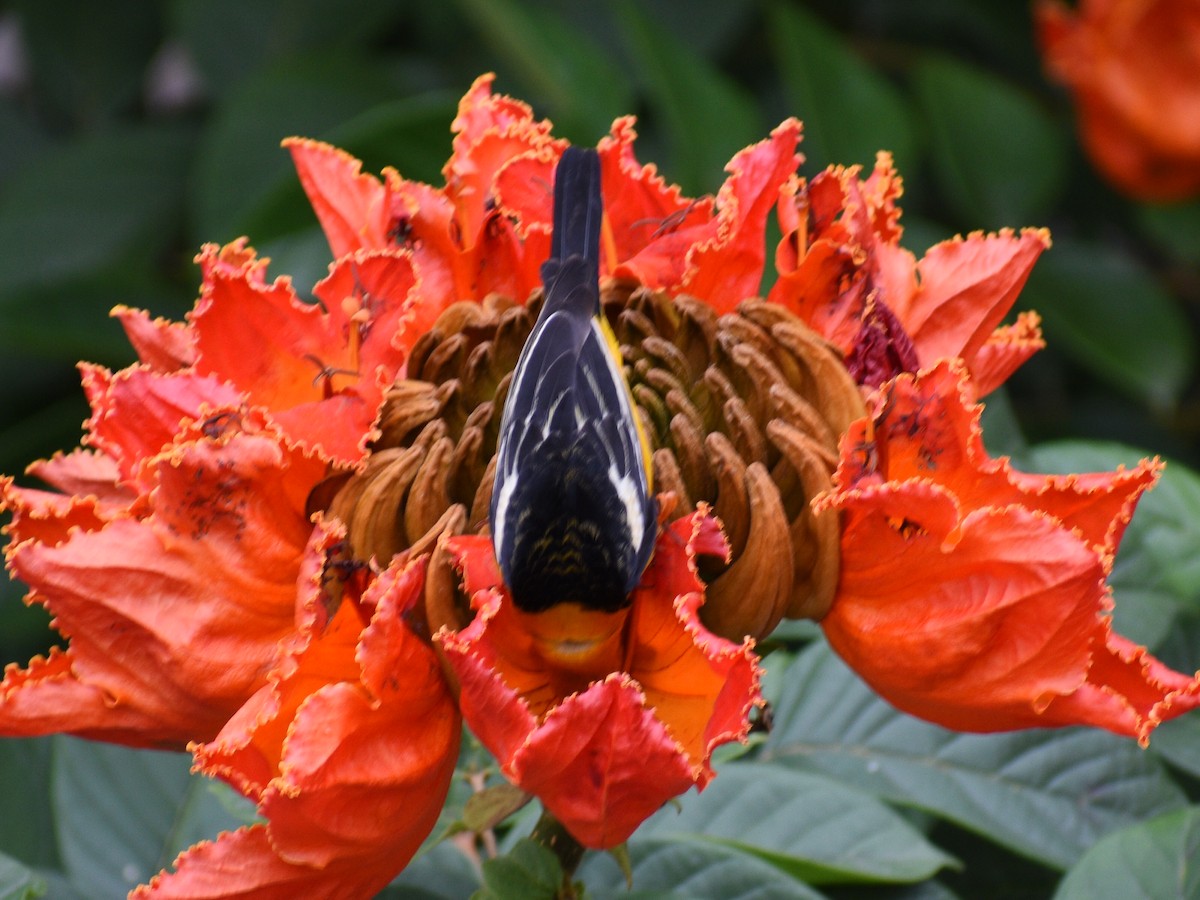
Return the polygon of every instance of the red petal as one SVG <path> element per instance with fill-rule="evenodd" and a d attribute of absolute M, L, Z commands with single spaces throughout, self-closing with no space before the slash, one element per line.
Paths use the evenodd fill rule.
<path fill-rule="evenodd" d="M 692 200 L 682 196 L 680 187 L 666 183 L 653 164 L 642 166 L 634 156 L 633 145 L 636 136 L 633 117 L 622 117 L 613 122 L 611 133 L 600 141 L 598 148 L 601 161 L 606 221 L 613 244 L 605 260 L 607 271 L 615 271 L 620 263 L 622 271 L 653 288 L 678 284 L 682 279 L 685 254 L 698 228 L 707 232 L 713 213 L 713 199 L 709 197 Z M 673 246 L 678 252 L 665 252 Z"/>
<path fill-rule="evenodd" d="M 1159 722 L 1200 704 L 1200 680 L 1171 671 L 1109 630 L 1110 593 L 1105 582 L 1119 540 L 1139 495 L 1153 483 L 1160 464 L 1146 461 L 1133 470 L 1088 475 L 1042 476 L 1013 472 L 1006 460 L 988 458 L 980 439 L 977 408 L 970 405 L 965 369 L 942 364 L 918 376 L 902 376 L 882 388 L 872 423 L 856 423 L 846 435 L 834 491 L 818 502 L 842 510 L 842 573 L 837 598 L 822 624 L 834 648 L 884 697 L 901 709 L 955 729 L 982 731 L 1069 724 L 1090 724 L 1142 738 Z"/>
<path fill-rule="evenodd" d="M 751 639 L 739 645 L 709 633 L 700 622 L 698 612 L 704 600 L 704 586 L 697 573 L 696 558 L 703 555 L 725 558 L 729 549 L 717 523 L 703 510 L 675 522 L 656 546 L 655 554 L 635 597 L 632 623 L 633 651 L 629 671 L 641 687 L 650 706 L 693 763 L 693 775 L 702 787 L 712 775 L 708 761 L 714 749 L 723 743 L 747 737 L 750 711 L 760 702 L 758 666 Z"/>
<path fill-rule="evenodd" d="M 1146 460 L 1133 470 L 1081 475 L 1045 476 L 1015 472 L 1007 458 L 992 459 L 984 447 L 980 422 L 982 408 L 970 401 L 971 382 L 961 366 L 942 364 L 916 378 L 899 377 L 877 402 L 878 413 L 871 427 L 873 442 L 867 440 L 867 426 L 861 422 L 853 426 L 843 442 L 843 454 L 835 482 L 840 489 L 884 482 L 894 483 L 912 479 L 927 480 L 948 489 L 965 514 L 972 509 L 1018 505 L 1049 514 L 1069 528 L 1077 531 L 1108 566 L 1137 498 L 1155 482 L 1160 464 Z"/>
<path fill-rule="evenodd" d="M 241 408 L 242 396 L 235 388 L 210 376 L 199 375 L 187 370 L 163 375 L 141 366 L 132 367 L 114 375 L 92 365 L 81 365 L 83 384 L 93 410 L 86 441 L 99 449 L 116 462 L 123 480 L 136 481 L 143 478 L 142 465 L 170 447 L 184 425 Z"/>
<path fill-rule="evenodd" d="M 530 107 L 516 99 L 490 93 L 494 75 L 488 74 L 478 78 L 460 102 L 458 114 L 452 124 L 454 153 L 444 168 L 448 194 L 453 200 L 458 224 L 469 245 L 483 229 L 488 212 L 495 202 L 495 182 L 502 168 L 512 160 L 527 154 L 546 160 L 556 159 L 567 142 L 550 138 L 550 122 L 535 121 Z"/>
<path fill-rule="evenodd" d="M 1030 357 L 1045 346 L 1040 327 L 1040 317 L 1032 311 L 1026 311 L 1018 314 L 1015 324 L 999 327 L 979 349 L 971 365 L 973 386 L 977 396 L 983 397 L 1001 385 Z"/>
<path fill-rule="evenodd" d="M 653 167 L 639 167 L 632 154 L 632 119 L 620 119 L 614 125 L 613 134 L 600 144 L 607 202 L 606 211 L 618 263 L 612 273 L 618 277 L 632 278 L 651 288 L 687 293 L 712 304 L 719 312 L 729 311 L 740 301 L 757 294 L 762 279 L 767 215 L 781 189 L 802 158 L 795 152 L 801 128 L 796 120 L 788 120 L 773 131 L 771 138 L 740 151 L 726 168 L 730 174 L 718 195 L 715 206 L 708 200 L 687 202 L 676 187 L 667 188 Z"/>
<path fill-rule="evenodd" d="M 111 314 L 119 319 L 127 337 L 137 353 L 140 361 L 156 372 L 165 373 L 173 372 L 191 365 L 195 358 L 195 349 L 191 334 L 187 326 L 160 318 L 151 319 L 147 312 L 117 305 Z"/>
<path fill-rule="evenodd" d="M 196 371 L 214 374 L 246 393 L 251 403 L 267 409 L 291 437 L 335 460 L 351 462 L 362 457 L 381 399 L 383 385 L 391 382 L 403 364 L 403 354 L 391 344 L 414 281 L 410 260 L 404 255 L 387 252 L 346 257 L 317 288 L 326 308 L 300 302 L 286 278 L 267 286 L 217 273 L 209 280 L 192 316 L 199 354 Z"/>
<path fill-rule="evenodd" d="M 461 725 L 435 655 L 409 628 L 404 618 L 423 595 L 424 560 L 384 571 L 357 602 L 347 590 L 331 619 L 327 619 L 321 573 L 341 534 L 324 528 L 302 575 L 301 626 L 265 687 L 234 717 L 213 743 L 195 749 L 201 769 L 224 778 L 260 801 L 260 812 L 268 819 L 262 839 L 225 835 L 214 845 L 200 845 L 177 860 L 177 873 L 156 879 L 155 888 L 182 898 L 218 877 L 248 889 L 292 891 L 288 896 L 370 896 L 380 889 L 407 863 L 437 820 L 456 762 Z M 364 630 L 359 609 L 375 611 Z"/>
<path fill-rule="evenodd" d="M 377 178 L 361 172 L 361 162 L 343 151 L 324 143 L 307 139 L 291 138 L 282 144 L 290 151 L 302 185 L 326 235 L 335 258 L 343 257 L 361 249 L 387 248 L 390 212 L 384 187 Z"/>

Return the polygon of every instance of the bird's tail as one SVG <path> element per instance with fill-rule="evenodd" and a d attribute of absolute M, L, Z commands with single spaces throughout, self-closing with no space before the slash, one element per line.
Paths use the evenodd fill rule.
<path fill-rule="evenodd" d="M 573 256 L 579 256 L 588 261 L 598 271 L 599 249 L 603 209 L 600 185 L 600 165 L 596 150 L 570 146 L 565 149 L 557 166 L 554 190 L 554 212 L 551 256 L 562 262 Z"/>

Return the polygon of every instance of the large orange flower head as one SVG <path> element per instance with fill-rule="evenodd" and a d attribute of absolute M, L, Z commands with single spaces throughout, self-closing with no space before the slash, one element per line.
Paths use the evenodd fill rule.
<path fill-rule="evenodd" d="M 584 847 L 614 847 L 670 797 L 711 780 L 714 748 L 745 737 L 760 697 L 757 643 L 784 618 L 818 619 L 836 650 L 892 704 L 949 727 L 981 731 L 1085 723 L 1144 739 L 1157 723 L 1200 704 L 1200 685 L 1111 632 L 1107 578 L 1122 530 L 1159 468 L 1054 478 L 1019 473 L 982 449 L 976 403 L 1042 345 L 1035 313 L 1004 323 L 1048 236 L 1041 230 L 970 235 L 934 246 L 919 260 L 900 246 L 899 179 L 885 153 L 870 173 L 839 167 L 800 178 L 800 124 L 792 119 L 734 157 L 716 196 L 690 199 L 634 157 L 634 120 L 620 118 L 594 151 L 599 181 L 586 192 L 587 251 L 561 251 L 573 193 L 553 201 L 563 142 L 522 103 L 493 93 L 485 76 L 462 99 L 443 188 L 363 173 L 357 160 L 321 142 L 286 142 L 335 257 L 307 303 L 241 240 L 200 252 L 201 296 L 184 324 L 116 309 L 140 361 L 119 373 L 83 366 L 83 384 L 93 410 L 82 449 L 30 467 L 49 490 L 0 481 L 0 497 L 13 514 L 7 564 L 51 615 L 67 646 L 6 672 L 0 691 L 0 732 L 11 736 L 64 732 L 137 746 L 190 748 L 198 767 L 256 801 L 262 821 L 191 848 L 138 894 L 165 897 L 371 896 L 406 864 L 434 825 L 453 775 L 463 722 L 493 754 L 504 776 L 532 796 Z M 511 535 L 545 513 L 557 485 L 574 506 L 564 528 L 530 532 L 579 583 L 563 577 L 515 580 Z M 761 299 L 768 215 L 775 208 L 782 231 L 774 287 Z M 618 503 L 611 518 L 590 517 L 579 483 Z M 533 446 L 604 464 L 557 470 Z M 521 474 L 551 478 L 531 502 L 519 491 Z M 604 554 L 570 541 L 600 528 Z M 591 571 L 603 555 L 625 560 L 616 575 Z M 602 422 L 572 383 L 614 413 Z M 571 353 L 545 336 L 574 334 Z"/>
<path fill-rule="evenodd" d="M 1162 201 L 1177 200 L 1200 195 L 1200 6 L 1190 0 L 1083 0 L 1073 9 L 1056 0 L 1040 0 L 1035 8 L 1041 49 L 1049 76 L 1069 88 L 1075 102 L 1084 147 L 1099 172 L 1120 190 L 1135 198 Z"/>

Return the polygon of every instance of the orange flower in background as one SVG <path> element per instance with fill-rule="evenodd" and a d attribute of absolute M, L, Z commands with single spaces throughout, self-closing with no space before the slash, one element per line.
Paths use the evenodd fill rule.
<path fill-rule="evenodd" d="M 1055 0 L 1040 0 L 1034 10 L 1042 53 L 1049 76 L 1067 87 L 1074 97 L 1084 148 L 1101 174 L 1121 191 L 1133 197 L 1153 201 L 1180 200 L 1200 194 L 1200 8 L 1191 0 L 1082 0 L 1074 10 Z"/>
<path fill-rule="evenodd" d="M 655 553 L 628 605 L 611 618 L 611 639 L 585 658 L 570 659 L 564 618 L 514 607 L 486 537 L 497 433 L 512 370 L 542 301 L 538 268 L 550 251 L 554 166 L 566 145 L 521 102 L 493 94 L 486 75 L 462 99 L 443 188 L 366 174 L 349 154 L 312 140 L 285 142 L 336 258 L 308 304 L 242 241 L 201 251 L 201 296 L 184 324 L 116 310 L 141 361 L 118 374 L 84 366 L 84 386 L 93 410 L 82 449 L 31 468 L 53 491 L 0 482 L 0 497 L 13 514 L 8 563 L 68 642 L 66 649 L 7 670 L 0 691 L 0 734 L 69 733 L 139 746 L 191 748 L 198 768 L 255 800 L 263 821 L 191 848 L 138 896 L 370 896 L 403 867 L 433 827 L 452 779 L 463 722 L 493 752 L 505 777 L 534 796 L 586 847 L 616 846 L 669 797 L 710 781 L 713 748 L 745 737 L 759 697 L 756 645 L 784 617 L 819 619 L 836 649 L 891 703 L 934 721 L 968 731 L 1086 723 L 1144 738 L 1157 723 L 1197 705 L 1200 686 L 1110 632 L 1107 578 L 1120 534 L 1158 464 L 1126 472 L 1053 478 L 1021 474 L 983 452 L 974 405 L 1042 344 L 1034 313 L 1004 322 L 1048 237 L 1043 230 L 972 235 L 934 246 L 919 260 L 900 245 L 899 181 L 886 154 L 864 180 L 856 167 L 798 178 L 800 125 L 792 119 L 735 157 L 716 197 L 688 198 L 634 157 L 632 119 L 619 119 L 599 145 L 605 215 L 601 244 L 602 310 L 617 337 L 650 445 L 662 516 Z M 777 284 L 760 300 L 767 217 L 778 209 Z"/>

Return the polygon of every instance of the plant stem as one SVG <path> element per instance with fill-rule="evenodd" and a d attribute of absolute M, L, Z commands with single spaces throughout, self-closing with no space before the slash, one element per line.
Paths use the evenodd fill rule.
<path fill-rule="evenodd" d="M 559 860 L 563 873 L 563 882 L 558 894 L 559 900 L 573 900 L 576 896 L 573 881 L 574 873 L 586 850 L 555 817 L 544 810 L 531 835 L 532 839 L 551 850 Z"/>

